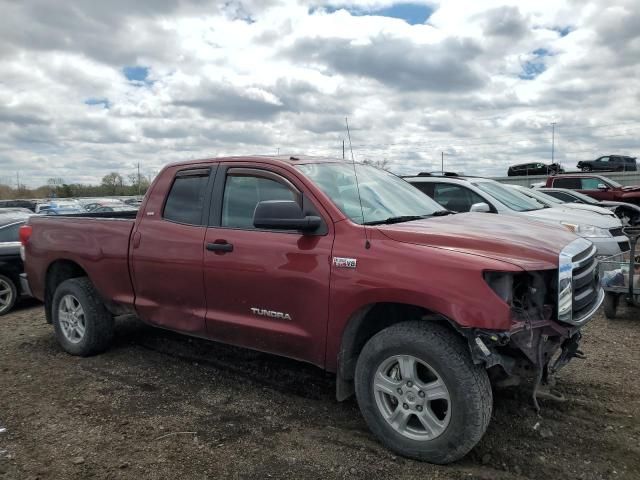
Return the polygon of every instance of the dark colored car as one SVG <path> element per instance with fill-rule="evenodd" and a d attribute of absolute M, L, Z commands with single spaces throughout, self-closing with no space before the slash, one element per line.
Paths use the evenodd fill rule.
<path fill-rule="evenodd" d="M 30 215 L 23 212 L 15 211 L 0 212 L 0 316 L 7 314 L 13 307 L 20 296 L 26 293 L 20 283 L 20 274 L 23 273 L 23 262 L 21 258 L 20 251 L 19 228 L 26 222 Z"/>
<path fill-rule="evenodd" d="M 637 171 L 636 157 L 625 156 L 621 155 L 608 155 L 600 157 L 595 160 L 587 161 L 579 161 L 576 167 L 584 172 L 599 171 Z"/>
<path fill-rule="evenodd" d="M 36 207 L 38 202 L 34 200 L 24 200 L 21 199 L 17 200 L 0 200 L 0 208 L 25 208 L 33 212 L 35 212 Z"/>
<path fill-rule="evenodd" d="M 624 186 L 617 182 L 609 178 L 600 175 L 578 174 L 568 174 L 566 175 L 560 175 L 547 178 L 545 187 L 550 188 L 559 188 L 575 190 L 599 200 L 615 201 L 635 204 L 640 206 L 640 186 Z"/>
<path fill-rule="evenodd" d="M 152 184 L 138 212 L 31 218 L 21 231 L 26 253 L 26 270 L 33 295 L 45 301 L 45 313 L 62 348 L 70 354 L 87 356 L 106 350 L 114 334 L 114 316 L 129 313 L 154 326 L 305 361 L 336 374 L 336 396 L 341 401 L 355 393 L 364 418 L 376 436 L 389 448 L 408 457 L 445 464 L 463 457 L 481 439 L 490 421 L 493 401 L 490 380 L 530 375 L 534 391 L 577 353 L 582 330 L 605 298 L 594 274 L 596 247 L 563 228 L 506 216 L 469 213 L 454 215 L 395 175 L 375 167 L 328 159 L 240 157 L 191 161 L 166 166 Z"/>
<path fill-rule="evenodd" d="M 510 166 L 508 170 L 508 176 L 519 176 L 542 175 L 554 175 L 560 173 L 564 173 L 564 169 L 557 163 L 553 163 L 548 165 L 540 162 L 535 162 L 533 163 L 527 163 Z"/>

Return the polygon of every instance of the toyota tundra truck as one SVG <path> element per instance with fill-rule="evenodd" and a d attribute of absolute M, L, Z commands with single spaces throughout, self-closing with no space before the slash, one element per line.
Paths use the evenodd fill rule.
<path fill-rule="evenodd" d="M 452 214 L 400 178 L 377 168 L 335 160 L 299 157 L 233 157 L 179 163 L 166 166 L 153 183 L 135 217 L 128 212 L 31 218 L 20 233 L 31 292 L 45 303 L 46 316 L 62 349 L 72 355 L 89 356 L 106 350 L 114 334 L 114 317 L 132 313 L 148 324 L 194 336 L 281 355 L 309 363 L 336 374 L 336 399 L 343 400 L 355 393 L 362 415 L 373 433 L 385 446 L 407 457 L 442 464 L 460 459 L 478 443 L 486 429 L 492 414 L 492 382 L 530 381 L 534 402 L 540 387 L 573 357 L 580 356 L 581 328 L 591 319 L 604 297 L 598 281 L 594 245 L 566 229 L 525 219 L 474 213 Z"/>

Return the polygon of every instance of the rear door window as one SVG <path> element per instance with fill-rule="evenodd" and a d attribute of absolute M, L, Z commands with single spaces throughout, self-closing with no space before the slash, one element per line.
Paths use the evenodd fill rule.
<path fill-rule="evenodd" d="M 581 189 L 581 178 L 553 178 L 553 186 L 557 188 L 576 189 Z"/>
<path fill-rule="evenodd" d="M 178 172 L 170 191 L 164 209 L 163 218 L 173 222 L 190 225 L 203 225 L 203 221 L 202 217 L 204 204 L 209 176 L 209 169 L 196 169 Z"/>

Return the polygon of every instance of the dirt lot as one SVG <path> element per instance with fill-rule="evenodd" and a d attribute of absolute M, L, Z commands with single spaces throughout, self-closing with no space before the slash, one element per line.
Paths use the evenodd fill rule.
<path fill-rule="evenodd" d="M 271 356 L 192 339 L 147 327 L 131 320 L 118 322 L 116 345 L 104 355 L 86 359 L 70 357 L 59 350 L 39 305 L 29 304 L 0 320 L 0 426 L 7 430 L 0 434 L 0 479 L 90 479 L 318 478 L 541 479 L 640 479 L 640 314 L 631 310 L 623 311 L 621 320 L 609 321 L 600 316 L 588 327 L 584 347 L 589 359 L 576 361 L 560 374 L 558 388 L 567 398 L 567 402 L 543 401 L 542 418 L 537 418 L 528 405 L 525 391 L 504 391 L 496 394 L 493 419 L 485 438 L 465 460 L 446 467 L 423 464 L 394 456 L 372 438 L 359 414 L 355 401 L 336 404 L 332 377 L 311 366 Z"/>

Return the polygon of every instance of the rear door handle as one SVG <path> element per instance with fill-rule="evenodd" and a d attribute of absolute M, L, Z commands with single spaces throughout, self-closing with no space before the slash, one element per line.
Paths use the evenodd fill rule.
<path fill-rule="evenodd" d="M 206 247 L 208 251 L 221 252 L 232 252 L 233 250 L 233 245 L 224 241 L 217 241 L 213 243 L 207 243 Z"/>

